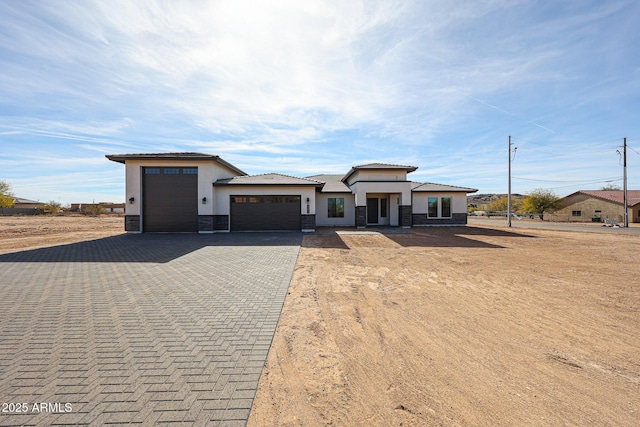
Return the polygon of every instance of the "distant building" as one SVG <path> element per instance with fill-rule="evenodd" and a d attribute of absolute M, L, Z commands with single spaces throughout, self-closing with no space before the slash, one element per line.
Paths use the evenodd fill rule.
<path fill-rule="evenodd" d="M 38 207 L 43 206 L 45 203 L 22 198 L 15 197 L 14 200 L 15 201 L 14 208 L 19 209 L 34 209 Z"/>
<path fill-rule="evenodd" d="M 98 202 L 100 203 L 72 203 L 69 210 L 70 212 L 79 213 L 85 212 L 87 208 L 91 207 L 98 206 L 102 207 L 107 213 L 125 213 L 125 203 Z"/>
<path fill-rule="evenodd" d="M 581 190 L 560 199 L 558 204 L 559 208 L 554 213 L 562 216 L 566 215 L 569 221 L 578 222 L 599 222 L 607 220 L 616 220 L 621 223 L 624 219 L 624 192 L 621 190 Z M 640 223 L 640 190 L 628 190 L 628 216 L 629 222 Z"/>

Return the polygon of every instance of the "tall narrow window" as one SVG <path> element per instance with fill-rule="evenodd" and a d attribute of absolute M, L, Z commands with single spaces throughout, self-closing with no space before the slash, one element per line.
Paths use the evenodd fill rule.
<path fill-rule="evenodd" d="M 337 217 L 341 218 L 344 217 L 344 198 L 328 198 L 328 217 L 332 218 Z"/>
<path fill-rule="evenodd" d="M 387 217 L 387 205 L 388 201 L 386 198 L 382 198 L 381 200 L 380 198 L 380 217 L 385 218 Z"/>
<path fill-rule="evenodd" d="M 428 200 L 428 217 L 437 217 L 438 215 L 438 198 L 436 197 L 429 197 Z"/>
<path fill-rule="evenodd" d="M 444 217 L 451 217 L 451 198 L 449 197 L 443 197 L 441 200 L 442 211 L 441 216 Z"/>

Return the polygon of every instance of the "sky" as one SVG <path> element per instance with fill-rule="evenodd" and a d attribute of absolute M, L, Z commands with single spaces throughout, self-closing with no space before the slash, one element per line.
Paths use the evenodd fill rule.
<path fill-rule="evenodd" d="M 476 188 L 482 193 L 507 193 L 510 135 L 512 139 L 512 192 L 524 194 L 541 187 L 562 196 L 578 190 L 623 184 L 622 137 L 627 137 L 628 188 L 640 189 L 640 4 L 635 0 L 449 0 L 331 0 L 128 1 L 110 0 L 31 1 L 0 0 L 0 179 L 10 183 L 17 197 L 65 204 L 97 201 L 124 202 L 124 165 L 106 160 L 105 154 L 184 152 L 215 154 L 250 174 L 277 172 L 295 176 L 346 173 L 351 166 L 375 162 L 419 166 L 409 179 Z"/>

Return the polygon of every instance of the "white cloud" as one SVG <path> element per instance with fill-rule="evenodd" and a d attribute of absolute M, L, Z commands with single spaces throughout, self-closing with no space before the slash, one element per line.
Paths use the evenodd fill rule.
<path fill-rule="evenodd" d="M 434 0 L 324 1 L 271 0 L 143 2 L 90 0 L 82 2 L 0 2 L 0 108 L 10 113 L 0 116 L 0 137 L 6 150 L 0 162 L 43 167 L 44 158 L 59 159 L 61 166 L 79 168 L 93 156 L 101 162 L 106 152 L 201 151 L 219 153 L 245 170 L 307 173 L 345 171 L 353 164 L 373 160 L 416 164 L 425 178 L 454 175 L 466 179 L 503 185 L 504 147 L 508 134 L 531 140 L 568 145 L 581 161 L 566 168 L 572 157 L 567 153 L 522 148 L 517 165 L 536 175 L 562 168 L 570 174 L 585 174 L 582 164 L 592 167 L 608 154 L 579 149 L 579 142 L 630 131 L 640 80 L 637 56 L 631 44 L 640 10 L 632 1 L 565 3 L 496 0 L 443 2 Z"/>

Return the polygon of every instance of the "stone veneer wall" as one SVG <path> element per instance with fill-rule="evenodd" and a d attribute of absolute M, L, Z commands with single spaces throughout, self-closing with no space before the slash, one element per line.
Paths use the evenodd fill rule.
<path fill-rule="evenodd" d="M 228 215 L 198 215 L 198 231 L 201 232 L 228 231 L 229 229 L 229 219 Z"/>
<path fill-rule="evenodd" d="M 426 214 L 413 214 L 413 225 L 416 226 L 441 225 L 467 225 L 467 214 L 463 213 L 454 213 L 451 218 L 428 218 Z"/>
<path fill-rule="evenodd" d="M 316 216 L 313 214 L 307 214 L 301 216 L 301 226 L 302 230 L 315 230 L 316 222 Z"/>
<path fill-rule="evenodd" d="M 198 231 L 201 232 L 212 232 L 213 230 L 213 215 L 198 215 Z"/>
<path fill-rule="evenodd" d="M 140 215 L 125 215 L 125 231 L 130 232 L 141 232 Z"/>
<path fill-rule="evenodd" d="M 412 225 L 412 206 L 410 205 L 400 205 L 399 208 L 399 212 L 400 226 L 405 227 L 411 227 Z"/>
<path fill-rule="evenodd" d="M 355 224 L 356 222 L 356 227 L 362 228 L 366 227 L 366 206 L 356 206 L 355 209 L 356 219 Z"/>

